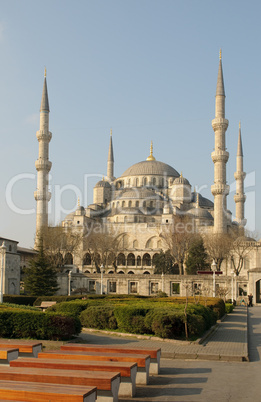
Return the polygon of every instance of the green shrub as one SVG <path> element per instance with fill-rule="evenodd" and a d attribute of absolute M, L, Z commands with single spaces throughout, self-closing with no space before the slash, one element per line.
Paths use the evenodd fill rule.
<path fill-rule="evenodd" d="M 29 305 L 33 306 L 34 303 L 37 298 L 36 296 L 31 296 L 13 295 L 3 295 L 3 301 L 4 303 L 8 303 L 20 305 Z"/>
<path fill-rule="evenodd" d="M 231 303 L 227 303 L 225 304 L 226 314 L 228 314 L 232 313 L 234 309 L 234 305 Z"/>
<path fill-rule="evenodd" d="M 5 310 L 0 310 L 0 336 L 10 338 L 22 338 L 45 339 L 54 340 L 69 339 L 74 335 L 80 334 L 81 329 L 81 324 L 79 319 L 71 317 L 63 317 L 53 314 L 49 314 L 36 311 L 13 309 L 7 309 Z"/>
<path fill-rule="evenodd" d="M 151 329 L 154 334 L 159 337 L 164 338 L 175 339 L 179 339 L 183 338 L 185 333 L 184 318 L 183 314 L 179 311 L 172 313 L 166 310 L 164 311 L 158 311 L 154 315 L 151 324 Z"/>
<path fill-rule="evenodd" d="M 80 316 L 80 320 L 83 327 L 91 328 L 104 329 L 116 329 L 117 327 L 117 322 L 115 316 L 114 318 L 113 308 L 109 306 L 91 306 L 81 312 Z"/>
<path fill-rule="evenodd" d="M 81 312 L 87 308 L 88 306 L 88 301 L 86 300 L 73 300 L 75 301 L 63 302 L 59 303 L 48 308 L 47 311 L 49 312 L 53 311 L 61 315 L 68 315 L 74 317 L 79 317 Z"/>
<path fill-rule="evenodd" d="M 147 329 L 144 322 L 144 318 L 149 310 L 149 307 L 133 306 L 128 306 L 116 306 L 114 312 L 117 321 L 118 329 L 124 332 L 135 333 L 146 333 Z M 137 316 L 141 317 L 143 319 L 137 319 Z"/>

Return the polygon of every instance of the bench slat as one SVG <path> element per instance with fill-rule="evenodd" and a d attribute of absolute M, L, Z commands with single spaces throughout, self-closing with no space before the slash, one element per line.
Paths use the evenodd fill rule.
<path fill-rule="evenodd" d="M 40 342 L 26 341 L 10 340 L 4 339 L 0 339 L 0 348 L 18 348 L 19 350 L 19 355 L 27 354 L 31 354 L 37 357 L 37 355 L 42 349 L 42 343 Z"/>
<path fill-rule="evenodd" d="M 64 385 L 60 387 L 56 384 L 54 385 L 50 384 L 40 383 L 9 381 L 0 380 L 0 397 L 10 401 L 15 399 L 20 401 L 35 402 L 95 402 L 96 396 L 96 387 L 80 387 Z"/>

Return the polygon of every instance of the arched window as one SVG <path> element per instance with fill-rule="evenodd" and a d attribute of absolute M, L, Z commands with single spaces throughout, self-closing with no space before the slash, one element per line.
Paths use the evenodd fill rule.
<path fill-rule="evenodd" d="M 134 272 L 133 271 L 129 271 L 128 274 L 134 274 Z"/>
<path fill-rule="evenodd" d="M 116 207 L 119 208 L 120 204 L 120 203 L 121 202 L 117 201 Z"/>
<path fill-rule="evenodd" d="M 137 266 L 141 266 L 141 256 L 137 256 Z"/>
<path fill-rule="evenodd" d="M 138 187 L 139 185 L 139 179 L 137 177 L 135 180 L 135 186 Z"/>
<path fill-rule="evenodd" d="M 146 208 L 146 201 L 143 201 L 143 208 Z"/>
<path fill-rule="evenodd" d="M 83 261 L 83 265 L 91 265 L 91 257 L 90 253 L 86 253 L 84 256 Z"/>
<path fill-rule="evenodd" d="M 124 272 L 123 271 L 119 271 L 118 274 L 124 274 Z"/>
<path fill-rule="evenodd" d="M 64 264 L 67 265 L 72 265 L 73 263 L 73 258 L 72 254 L 68 252 L 68 253 L 65 254 L 64 260 Z"/>
<path fill-rule="evenodd" d="M 136 201 L 135 204 L 136 207 L 139 207 L 139 201 Z"/>
<path fill-rule="evenodd" d="M 115 207 L 115 203 L 113 201 L 112 206 L 113 209 Z"/>
<path fill-rule="evenodd" d="M 127 183 L 127 187 L 130 187 L 130 179 L 128 179 L 126 185 Z"/>
<path fill-rule="evenodd" d="M 132 201 L 129 201 L 128 203 L 128 207 L 132 207 Z"/>
<path fill-rule="evenodd" d="M 155 260 L 159 254 L 157 253 L 155 253 L 152 258 L 152 265 L 155 265 Z"/>
<path fill-rule="evenodd" d="M 133 253 L 129 253 L 131 254 L 128 254 L 127 259 L 127 266 L 135 266 L 135 257 Z"/>
<path fill-rule="evenodd" d="M 57 253 L 56 256 L 56 266 L 58 267 L 62 267 L 64 265 L 63 258 L 62 254 L 61 253 Z"/>
<path fill-rule="evenodd" d="M 155 176 L 152 180 L 152 183 L 155 187 L 156 183 L 156 180 Z"/>
<path fill-rule="evenodd" d="M 117 265 L 124 265 L 124 266 L 126 265 L 126 261 L 125 256 L 123 253 L 120 253 L 117 258 Z"/>
<path fill-rule="evenodd" d="M 125 207 L 125 201 L 122 201 L 122 207 Z"/>
<path fill-rule="evenodd" d="M 147 253 L 145 254 L 144 255 L 142 261 L 143 262 L 143 266 L 151 266 L 151 258 L 149 254 Z"/>
<path fill-rule="evenodd" d="M 147 184 L 147 178 L 145 176 L 143 179 L 143 185 L 146 186 Z"/>
<path fill-rule="evenodd" d="M 113 261 L 114 261 L 114 257 L 113 253 L 109 253 L 108 257 L 107 258 L 107 263 L 108 265 L 112 265 Z"/>
<path fill-rule="evenodd" d="M 143 274 L 151 275 L 150 274 L 150 272 L 146 271 L 144 271 Z"/>
<path fill-rule="evenodd" d="M 139 241 L 135 240 L 133 242 L 133 248 L 138 248 L 138 242 Z"/>
<path fill-rule="evenodd" d="M 150 201 L 150 208 L 153 208 L 153 201 Z"/>
<path fill-rule="evenodd" d="M 89 270 L 85 270 L 84 273 L 86 273 L 90 274 L 90 271 Z"/>

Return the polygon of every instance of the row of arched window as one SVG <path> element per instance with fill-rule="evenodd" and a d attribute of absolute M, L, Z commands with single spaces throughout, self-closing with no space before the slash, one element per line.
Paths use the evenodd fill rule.
<path fill-rule="evenodd" d="M 119 189 L 123 187 L 133 187 L 152 186 L 157 186 L 162 187 L 167 186 L 167 182 L 166 178 L 162 177 L 157 177 L 159 178 L 153 177 L 148 177 L 144 176 L 146 177 L 140 177 L 128 178 L 124 180 L 122 179 L 116 182 L 116 188 Z"/>
<path fill-rule="evenodd" d="M 112 202 L 112 208 L 126 208 L 126 207 L 130 208 L 134 207 L 139 208 L 159 208 L 162 206 L 156 204 L 160 203 L 155 201 L 157 200 L 141 201 L 137 201 L 139 200 L 133 201 L 129 200 L 129 201 L 122 200 L 124 201 L 116 201 Z"/>
<path fill-rule="evenodd" d="M 129 253 L 126 257 L 123 253 L 119 253 L 116 259 L 116 262 L 117 266 L 150 266 L 154 265 L 154 260 L 158 254 L 159 253 L 156 253 L 151 257 L 149 253 L 145 253 L 142 257 L 139 255 L 136 257 L 133 253 Z M 83 265 L 92 265 L 92 259 L 90 253 L 86 253 L 84 256 L 83 261 Z M 107 262 L 108 265 L 111 265 L 113 262 L 113 255 L 109 254 Z M 101 260 L 100 255 L 96 256 L 96 262 L 99 264 Z"/>

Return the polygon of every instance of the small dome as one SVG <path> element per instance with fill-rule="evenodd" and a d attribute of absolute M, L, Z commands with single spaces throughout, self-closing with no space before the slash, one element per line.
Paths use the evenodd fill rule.
<path fill-rule="evenodd" d="M 111 186 L 109 182 L 104 180 L 100 180 L 102 181 L 97 182 L 95 186 L 95 188 L 100 187 L 105 187 L 110 188 Z"/>
<path fill-rule="evenodd" d="M 199 201 L 199 206 L 213 209 L 214 207 L 214 203 L 208 199 L 202 196 L 201 194 L 194 191 L 192 194 L 192 198 L 191 202 L 193 203 L 197 202 L 197 197 Z"/>
<path fill-rule="evenodd" d="M 185 178 L 182 176 L 182 173 L 179 177 L 174 180 L 173 184 L 179 184 L 190 185 L 189 181 Z"/>
<path fill-rule="evenodd" d="M 121 177 L 131 176 L 144 175 L 155 175 L 160 176 L 175 177 L 179 177 L 179 175 L 177 171 L 169 165 L 159 161 L 153 160 L 147 160 L 135 164 L 130 167 L 123 173 Z"/>
<path fill-rule="evenodd" d="M 211 214 L 205 209 L 198 208 L 194 208 L 188 211 L 188 213 L 192 215 L 196 218 L 202 218 L 206 219 L 213 220 L 213 218 Z"/>

